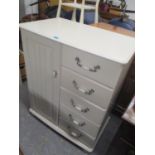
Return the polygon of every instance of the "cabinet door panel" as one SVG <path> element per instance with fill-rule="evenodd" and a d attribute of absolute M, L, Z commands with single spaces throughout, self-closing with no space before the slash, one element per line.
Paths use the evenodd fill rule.
<path fill-rule="evenodd" d="M 23 33 L 23 37 L 24 51 L 26 62 L 26 66 L 28 78 L 28 85 L 30 94 L 31 102 L 31 108 L 32 108 L 48 119 L 55 123 L 57 122 L 59 98 L 59 66 L 60 48 L 59 44 L 55 43 L 51 41 L 49 45 L 46 39 L 45 39 L 39 36 L 27 33 Z M 57 77 L 54 77 L 53 74 L 54 71 L 57 71 Z"/>

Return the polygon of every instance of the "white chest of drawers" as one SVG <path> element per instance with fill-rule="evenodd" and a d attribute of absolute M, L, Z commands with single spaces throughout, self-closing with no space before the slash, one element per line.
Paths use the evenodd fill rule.
<path fill-rule="evenodd" d="M 134 39 L 130 37 L 125 36 L 104 30 L 85 25 L 59 18 L 51 19 L 40 21 L 20 24 L 22 35 L 23 44 L 26 63 L 26 67 L 28 78 L 28 85 L 30 96 L 31 105 L 30 106 L 30 112 L 52 128 L 74 143 L 86 150 L 91 152 L 94 148 L 105 126 L 108 119 L 107 114 L 109 109 L 118 93 L 124 78 L 132 60 L 134 53 Z"/>

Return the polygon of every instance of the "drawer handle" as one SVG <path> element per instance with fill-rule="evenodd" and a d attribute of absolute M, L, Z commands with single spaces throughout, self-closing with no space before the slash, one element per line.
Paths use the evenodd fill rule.
<path fill-rule="evenodd" d="M 84 89 L 79 87 L 76 81 L 74 80 L 73 79 L 73 84 L 76 89 L 81 92 L 87 95 L 90 95 L 94 93 L 95 91 L 93 89 L 87 90 Z"/>
<path fill-rule="evenodd" d="M 81 134 L 77 134 L 76 132 L 72 131 L 70 132 L 71 136 L 72 136 L 76 138 L 77 138 L 81 137 Z"/>
<path fill-rule="evenodd" d="M 98 72 L 96 71 L 100 69 L 100 66 L 99 65 L 93 66 L 95 67 L 90 68 L 86 66 L 83 66 L 81 63 L 81 61 L 79 57 L 76 57 L 75 60 L 78 66 L 84 69 L 85 70 L 92 72 Z"/>
<path fill-rule="evenodd" d="M 78 125 L 76 126 L 83 127 L 85 125 L 87 124 L 84 122 L 78 122 L 76 119 L 75 121 L 70 113 L 69 116 L 69 117 L 73 124 Z"/>
<path fill-rule="evenodd" d="M 69 133 L 72 137 L 76 138 L 80 138 L 82 135 L 83 134 L 77 133 L 74 131 L 72 131 L 70 126 L 66 127 L 69 129 Z"/>
<path fill-rule="evenodd" d="M 78 106 L 75 104 L 73 99 L 70 100 L 70 101 L 73 107 L 77 110 L 81 112 L 85 113 L 89 111 L 89 108 L 85 108 L 83 109 L 79 106 Z"/>

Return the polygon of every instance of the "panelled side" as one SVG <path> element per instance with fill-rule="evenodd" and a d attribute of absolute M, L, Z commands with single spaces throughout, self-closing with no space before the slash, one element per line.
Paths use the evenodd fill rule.
<path fill-rule="evenodd" d="M 51 41 L 51 42 L 46 41 L 46 39 L 41 37 L 41 36 L 30 33 L 24 30 L 22 30 L 22 35 L 24 51 L 25 59 L 26 63 L 26 67 L 28 79 L 28 85 L 31 103 L 31 108 L 33 109 L 49 120 L 56 124 L 57 124 L 58 117 L 59 97 L 59 65 L 60 59 L 59 61 L 60 53 L 60 48 L 59 44 L 56 43 Z"/>

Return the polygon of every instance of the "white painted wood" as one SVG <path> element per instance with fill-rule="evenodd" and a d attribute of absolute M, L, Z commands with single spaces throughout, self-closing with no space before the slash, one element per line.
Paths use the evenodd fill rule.
<path fill-rule="evenodd" d="M 80 115 L 76 112 L 74 112 L 68 107 L 63 104 L 60 104 L 60 116 L 58 117 L 62 118 L 67 121 L 71 123 L 70 124 L 79 130 L 84 132 L 86 136 L 87 134 L 88 136 L 93 138 L 94 139 L 95 139 L 98 133 L 100 126 L 95 126 L 97 125 L 92 122 L 88 120 L 84 117 L 81 115 Z"/>
<path fill-rule="evenodd" d="M 59 18 L 52 19 L 28 23 L 20 24 L 26 62 L 26 69 L 28 77 L 28 86 L 30 94 L 31 105 L 30 112 L 59 133 L 79 146 L 90 152 L 93 150 L 103 131 L 108 121 L 108 113 L 118 93 L 131 62 L 134 55 L 134 38 L 124 36 L 109 31 L 103 30 L 80 24 Z M 87 106 L 90 110 L 84 114 L 78 110 Z M 86 126 L 78 127 L 84 119 Z M 68 119 L 68 114 L 72 114 L 72 119 Z M 83 134 L 78 138 L 73 138 L 73 136 L 77 136 L 79 134 Z M 72 98 L 75 104 L 71 104 L 71 100 Z M 70 134 L 70 129 L 74 130 Z"/>
<path fill-rule="evenodd" d="M 93 27 L 88 25 L 82 24 L 68 20 L 60 18 L 52 18 L 54 19 L 50 19 L 39 21 L 20 24 L 20 28 L 25 29 L 31 32 L 38 34 L 47 38 L 51 40 L 54 40 L 58 42 L 75 48 L 86 52 L 92 54 L 114 61 L 118 63 L 125 64 L 127 64 L 133 55 L 134 53 L 134 38 L 105 30 Z"/>
<path fill-rule="evenodd" d="M 72 48 L 68 46 L 63 46 L 62 50 L 63 58 L 62 62 L 64 66 L 77 72 L 85 76 L 103 84 L 111 88 L 113 88 L 115 87 L 117 83 L 121 73 L 123 69 L 123 66 L 119 64 L 97 56 L 95 55 L 89 54 L 87 53 L 74 48 Z M 89 71 L 84 68 L 89 68 L 93 69 L 96 66 L 100 66 L 100 68 L 96 70 L 96 72 Z M 80 63 L 82 66 L 81 68 L 77 63 L 76 59 L 77 57 L 80 59 Z"/>
<path fill-rule="evenodd" d="M 82 142 L 78 140 L 80 139 L 76 139 L 69 135 L 70 134 L 63 129 L 60 129 L 62 128 L 54 124 L 50 121 L 48 120 L 37 112 L 31 108 L 29 110 L 32 114 L 38 118 L 47 125 L 51 128 L 55 130 L 55 131 L 59 133 L 66 138 L 80 147 L 89 152 L 92 152 L 95 145 L 90 146 L 92 147 L 85 145 L 87 144 L 85 144 Z"/>
<path fill-rule="evenodd" d="M 86 4 L 87 0 L 82 0 L 82 2 L 81 3 L 77 3 L 77 0 L 75 0 L 72 2 L 62 2 L 62 0 L 59 0 L 58 10 L 57 13 L 57 17 L 60 17 L 60 11 L 62 6 L 70 7 L 73 8 L 72 20 L 75 21 L 76 21 L 76 10 L 79 9 L 80 9 L 81 13 L 80 14 L 80 23 L 84 23 L 84 11 L 89 10 L 94 10 L 95 12 L 95 16 L 94 23 L 97 23 L 98 21 L 98 14 L 99 0 L 96 0 L 92 1 L 96 4 L 93 4 L 89 5 L 91 4 Z M 89 2 L 91 1 L 89 0 L 88 0 Z"/>
<path fill-rule="evenodd" d="M 57 18 L 61 16 L 61 10 L 62 0 L 59 0 L 59 3 L 57 13 L 56 18 L 57 16 Z"/>
<path fill-rule="evenodd" d="M 52 74 L 55 69 L 58 73 L 59 71 L 59 51 L 60 53 L 59 48 L 57 43 L 51 42 L 49 46 L 45 45 L 47 44 L 46 40 L 43 39 L 45 38 L 36 39 L 39 37 L 36 35 L 31 34 L 22 31 L 22 35 L 24 44 L 24 50 L 26 65 L 28 79 L 28 83 L 30 95 L 32 99 L 31 102 L 32 107 L 39 112 L 48 119 L 56 123 L 57 123 L 58 108 L 59 100 L 59 86 L 58 81 L 59 83 L 59 77 L 55 78 L 54 78 Z"/>
<path fill-rule="evenodd" d="M 94 10 L 95 8 L 94 6 L 87 5 L 85 3 L 86 0 L 82 0 L 82 3 L 81 2 L 80 23 L 84 23 L 84 13 L 86 10 L 91 10 L 91 9 Z M 88 7 L 94 7 L 94 8 L 88 8 Z M 87 8 L 86 7 L 87 7 Z"/>
<path fill-rule="evenodd" d="M 106 109 L 103 109 L 97 106 L 93 103 L 85 99 L 64 88 L 61 88 L 60 103 L 60 104 L 64 104 L 68 107 L 74 112 L 76 112 L 80 115 L 84 116 L 85 117 L 89 120 L 93 122 L 93 123 L 97 125 L 101 125 L 102 122 L 106 112 Z M 76 107 L 73 106 L 72 100 L 74 103 L 74 104 Z M 84 111 L 80 111 L 81 108 Z M 86 110 L 87 109 L 89 110 Z"/>
<path fill-rule="evenodd" d="M 82 6 L 82 3 L 74 3 L 76 4 L 67 2 L 66 3 L 62 3 L 63 6 L 72 7 L 73 8 L 82 9 L 83 6 L 83 9 L 91 10 L 95 10 L 95 6 L 91 5 L 86 5 Z"/>
<path fill-rule="evenodd" d="M 92 137 L 90 137 L 84 133 L 80 131 L 76 128 L 69 122 L 65 120 L 61 119 L 60 118 L 59 123 L 60 128 L 67 132 L 70 136 L 71 135 L 72 138 L 76 139 L 80 142 L 81 142 L 87 146 L 87 147 L 91 147 L 91 148 L 93 147 L 95 143 L 95 139 L 92 139 Z M 80 136 L 76 138 L 75 135 Z"/>
<path fill-rule="evenodd" d="M 72 19 L 74 21 L 76 21 L 76 8 L 73 8 Z"/>
<path fill-rule="evenodd" d="M 97 0 L 95 7 L 96 7 L 95 10 L 95 23 L 98 23 L 99 21 L 99 6 L 100 0 Z"/>
<path fill-rule="evenodd" d="M 62 68 L 62 72 L 61 83 L 62 87 L 67 88 L 67 89 L 92 102 L 102 108 L 105 109 L 107 108 L 109 104 L 112 97 L 113 90 L 109 88 L 99 84 L 76 73 L 69 70 L 65 68 Z M 90 95 L 84 93 L 75 88 L 73 81 L 76 81 L 78 85 L 80 88 L 85 90 L 88 91 L 92 89 L 95 90 L 93 91 L 95 92 Z"/>

